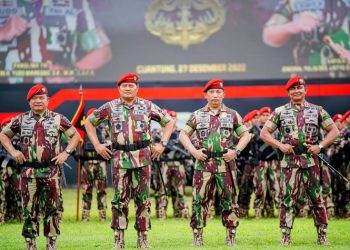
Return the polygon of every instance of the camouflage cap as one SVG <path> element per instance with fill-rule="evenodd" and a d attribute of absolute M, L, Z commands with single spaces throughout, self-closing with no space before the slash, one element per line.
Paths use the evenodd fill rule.
<path fill-rule="evenodd" d="M 35 95 L 39 95 L 48 94 L 48 90 L 47 89 L 44 85 L 40 84 L 36 84 L 38 85 L 35 85 L 31 88 L 30 89 L 28 92 L 26 99 L 27 101 L 31 101 L 29 100 Z"/>
<path fill-rule="evenodd" d="M 298 75 L 291 77 L 286 84 L 285 88 L 287 92 L 292 86 L 297 85 L 306 85 L 304 78 Z"/>
<path fill-rule="evenodd" d="M 135 83 L 137 84 L 139 80 L 139 76 L 135 73 L 133 72 L 129 72 L 124 74 L 118 79 L 117 84 L 119 86 L 124 82 L 130 82 Z"/>

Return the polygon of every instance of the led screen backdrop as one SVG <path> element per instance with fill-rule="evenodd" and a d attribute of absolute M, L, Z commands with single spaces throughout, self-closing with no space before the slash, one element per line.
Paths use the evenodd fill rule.
<path fill-rule="evenodd" d="M 310 78 L 347 78 L 350 70 L 349 26 L 350 22 L 349 0 L 292 0 L 288 1 L 268 0 L 249 0 L 245 1 L 225 0 L 117 0 L 75 0 L 45 0 L 0 0 L 0 82 L 13 84 L 38 82 L 55 83 L 82 82 L 86 83 L 111 82 L 127 71 L 136 71 L 143 81 L 205 81 L 211 78 L 218 77 L 228 80 L 282 79 L 289 77 L 293 73 L 298 73 Z"/>

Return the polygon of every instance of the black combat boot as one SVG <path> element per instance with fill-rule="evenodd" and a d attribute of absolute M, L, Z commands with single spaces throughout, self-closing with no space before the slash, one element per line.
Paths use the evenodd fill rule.
<path fill-rule="evenodd" d="M 82 221 L 85 222 L 89 221 L 90 217 L 90 210 L 88 210 L 84 209 L 82 212 Z"/>

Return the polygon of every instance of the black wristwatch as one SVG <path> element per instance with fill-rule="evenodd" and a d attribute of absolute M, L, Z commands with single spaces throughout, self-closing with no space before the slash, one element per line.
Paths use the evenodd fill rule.
<path fill-rule="evenodd" d="M 160 144 L 164 147 L 168 146 L 167 145 L 167 142 L 163 141 L 160 141 Z"/>

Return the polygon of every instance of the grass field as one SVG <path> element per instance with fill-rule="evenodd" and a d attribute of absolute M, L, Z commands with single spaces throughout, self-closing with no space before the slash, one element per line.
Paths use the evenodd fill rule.
<path fill-rule="evenodd" d="M 110 202 L 112 195 L 112 190 L 108 188 L 108 194 L 107 198 L 108 202 L 107 222 L 99 222 L 96 206 L 96 202 L 94 199 L 90 222 L 76 222 L 76 191 L 72 189 L 65 189 L 63 193 L 65 210 L 64 215 L 64 220 L 61 226 L 61 234 L 57 241 L 59 249 L 111 249 L 113 245 L 113 233 L 110 227 L 111 214 L 110 207 Z M 292 232 L 292 240 L 293 244 L 287 249 L 318 249 L 322 248 L 333 249 L 350 249 L 350 221 L 346 220 L 334 219 L 329 222 L 328 235 L 331 245 L 322 247 L 316 245 L 316 232 L 311 218 L 305 219 L 296 219 L 294 228 Z M 192 240 L 192 233 L 189 225 L 189 221 L 172 218 L 172 208 L 168 212 L 168 217 L 165 221 L 160 221 L 155 218 L 155 213 L 152 206 L 152 228 L 149 234 L 149 239 L 152 249 L 197 249 L 191 246 Z M 279 245 L 280 236 L 278 219 L 265 219 L 257 220 L 253 219 L 241 219 L 237 234 L 237 244 L 233 249 L 286 249 Z M 225 229 L 221 223 L 221 218 L 217 217 L 212 220 L 208 221 L 207 226 L 204 231 L 204 247 L 199 248 L 204 250 L 209 249 L 230 249 L 225 246 Z M 21 235 L 22 223 L 9 223 L 0 225 L 0 250 L 24 249 L 24 241 Z M 136 232 L 133 227 L 135 221 L 133 204 L 131 202 L 130 207 L 130 219 L 129 228 L 126 232 L 125 238 L 126 248 L 136 248 Z M 42 236 L 42 224 L 40 230 L 40 236 L 37 241 L 38 243 L 38 249 L 45 249 L 45 237 Z M 190 202 L 190 196 L 187 201 Z M 151 201 L 154 202 L 153 196 Z"/>

